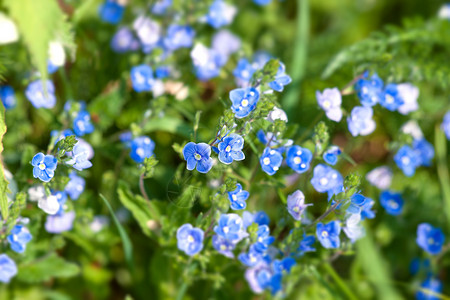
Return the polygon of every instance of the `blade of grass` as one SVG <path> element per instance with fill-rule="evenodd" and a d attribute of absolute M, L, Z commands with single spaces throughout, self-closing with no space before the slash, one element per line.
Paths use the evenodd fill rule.
<path fill-rule="evenodd" d="M 0 207 L 2 219 L 6 221 L 9 215 L 8 200 L 7 198 L 8 186 L 9 183 L 5 176 L 3 165 L 0 161 Z M 3 104 L 4 103 L 0 103 L 0 158 L 3 151 L 3 137 L 7 130 L 6 126 L 5 117 L 5 108 Z"/>
<path fill-rule="evenodd" d="M 327 273 L 331 276 L 343 293 L 346 295 L 347 299 L 355 300 L 359 299 L 358 298 L 351 290 L 334 269 L 328 262 L 327 262 L 323 264 L 323 267 Z"/>
<path fill-rule="evenodd" d="M 131 241 L 128 235 L 123 227 L 115 215 L 113 210 L 110 204 L 106 198 L 101 194 L 99 194 L 99 195 L 104 202 L 112 216 L 112 217 L 117 228 L 123 244 L 125 259 L 129 267 L 131 272 L 134 272 L 133 253 L 133 249 Z"/>
<path fill-rule="evenodd" d="M 436 158 L 437 172 L 442 191 L 445 208 L 445 212 L 448 220 L 448 224 L 450 227 L 450 179 L 448 167 L 448 163 L 446 157 L 447 153 L 446 144 L 446 138 L 443 131 L 441 130 L 439 125 L 436 125 L 435 130 L 435 136 Z"/>

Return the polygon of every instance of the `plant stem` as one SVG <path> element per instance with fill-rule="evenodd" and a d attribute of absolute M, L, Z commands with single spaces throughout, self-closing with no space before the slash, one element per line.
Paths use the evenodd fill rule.
<path fill-rule="evenodd" d="M 357 300 L 358 298 L 359 297 L 355 296 L 351 290 L 334 269 L 328 262 L 323 263 L 323 267 L 327 273 L 331 276 L 336 283 L 337 285 L 346 296 L 349 299 L 353 300 Z"/>
<path fill-rule="evenodd" d="M 146 200 L 149 201 L 150 201 L 150 200 L 146 192 L 144 184 L 144 174 L 141 174 L 139 180 L 139 185 L 141 193 Z"/>
<path fill-rule="evenodd" d="M 445 208 L 445 212 L 447 216 L 449 227 L 450 225 L 450 179 L 447 161 L 446 156 L 447 155 L 445 135 L 440 128 L 439 123 L 435 127 L 435 139 L 437 168 L 437 172 L 442 191 Z"/>

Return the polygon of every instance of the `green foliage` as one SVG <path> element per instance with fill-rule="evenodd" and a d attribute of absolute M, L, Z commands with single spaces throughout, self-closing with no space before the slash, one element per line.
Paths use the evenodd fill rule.
<path fill-rule="evenodd" d="M 2 163 L 0 163 L 0 207 L 2 219 L 5 220 L 7 219 L 9 214 L 8 209 L 8 201 L 7 197 L 8 187 L 8 183 L 9 183 L 5 177 L 4 168 Z M 0 158 L 3 151 L 3 137 L 7 130 L 5 120 L 5 108 L 2 102 L 0 105 Z"/>
<path fill-rule="evenodd" d="M 24 207 L 25 209 L 26 199 L 26 194 L 22 192 L 18 193 L 17 192 L 16 198 L 12 205 L 10 209 L 10 215 L 8 219 L 7 220 L 6 226 L 7 230 L 6 231 L 6 236 L 10 232 L 12 228 L 16 225 L 17 219 L 20 215 L 21 212 Z"/>
<path fill-rule="evenodd" d="M 154 176 L 155 168 L 158 163 L 158 160 L 153 156 L 149 158 L 145 158 L 144 161 L 143 166 L 141 171 L 145 179 L 146 178 L 150 178 Z"/>
<path fill-rule="evenodd" d="M 55 148 L 57 152 L 56 151 L 56 155 L 58 158 L 62 158 L 67 152 L 71 152 L 73 149 L 73 148 L 78 141 L 75 135 L 70 135 L 61 140 L 56 143 Z"/>
<path fill-rule="evenodd" d="M 76 264 L 66 261 L 55 253 L 54 252 L 48 254 L 33 261 L 28 263 L 25 263 L 19 266 L 19 270 L 17 278 L 21 281 L 29 283 L 33 283 L 44 282 L 49 280 L 53 278 L 67 278 L 75 276 L 80 272 L 80 268 Z"/>

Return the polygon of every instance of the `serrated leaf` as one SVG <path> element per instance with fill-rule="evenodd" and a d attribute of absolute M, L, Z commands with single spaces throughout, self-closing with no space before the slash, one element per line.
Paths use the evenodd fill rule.
<path fill-rule="evenodd" d="M 67 278 L 75 276 L 80 272 L 80 268 L 76 264 L 66 261 L 55 253 L 52 253 L 47 256 L 45 256 L 34 261 L 23 265 L 20 265 L 17 277 L 17 279 L 21 281 L 30 283 L 43 282 L 47 281 L 53 278 Z"/>
<path fill-rule="evenodd" d="M 4 2 L 9 10 L 10 15 L 15 21 L 18 27 L 24 42 L 27 46 L 34 63 L 41 75 L 41 79 L 45 81 L 48 75 L 47 70 L 48 51 L 50 41 L 54 40 L 61 31 L 69 31 L 69 27 L 65 23 L 66 17 L 60 8 L 57 1 L 51 0 L 9 0 Z M 66 37 L 70 35 L 68 32 L 62 36 Z"/>
<path fill-rule="evenodd" d="M 124 182 L 119 182 L 119 186 L 118 191 L 119 199 L 126 208 L 132 213 L 134 218 L 140 226 L 144 234 L 150 237 L 154 236 L 154 235 L 148 226 L 148 222 L 151 220 L 159 222 L 159 212 L 156 206 L 151 201 L 147 201 L 139 195 L 133 195 Z"/>
<path fill-rule="evenodd" d="M 3 165 L 4 164 L 0 163 L 0 208 L 3 221 L 4 219 L 5 221 L 8 217 L 8 202 L 7 195 L 8 185 L 9 183 L 5 177 Z M 0 106 L 0 157 L 3 151 L 3 137 L 7 130 L 5 120 L 5 109 L 3 103 L 1 103 Z"/>

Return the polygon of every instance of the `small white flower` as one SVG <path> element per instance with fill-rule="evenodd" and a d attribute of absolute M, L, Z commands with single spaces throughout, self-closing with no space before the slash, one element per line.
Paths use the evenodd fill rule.
<path fill-rule="evenodd" d="M 56 196 L 52 195 L 48 196 L 41 199 L 40 199 L 38 203 L 38 207 L 48 214 L 53 215 L 54 215 L 59 211 L 60 207 L 60 205 Z"/>
<path fill-rule="evenodd" d="M 0 45 L 5 44 L 12 43 L 17 41 L 19 37 L 18 33 L 17 28 L 14 22 L 4 14 L 0 12 Z"/>

